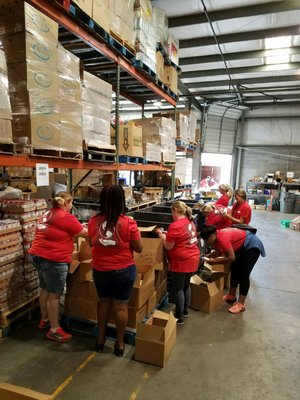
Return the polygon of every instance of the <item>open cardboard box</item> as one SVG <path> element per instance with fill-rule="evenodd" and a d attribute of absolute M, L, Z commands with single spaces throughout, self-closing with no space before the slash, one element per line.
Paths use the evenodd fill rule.
<path fill-rule="evenodd" d="M 7 383 L 0 383 L 0 399 L 3 400 L 50 400 L 52 399 L 52 395 L 47 395 L 33 390 L 18 386 Z"/>
<path fill-rule="evenodd" d="M 135 281 L 130 299 L 128 305 L 131 307 L 141 308 L 147 301 L 151 297 L 154 292 L 154 283 L 155 277 L 154 270 L 152 266 L 145 265 L 143 266 L 137 266 L 137 273 Z"/>
<path fill-rule="evenodd" d="M 80 282 L 89 281 L 93 279 L 92 274 L 92 259 L 91 248 L 86 240 L 80 241 L 79 251 L 75 251 L 72 256 L 72 260 L 70 264 L 69 273 L 74 274 L 74 278 Z"/>
<path fill-rule="evenodd" d="M 141 238 L 143 246 L 143 250 L 142 253 L 134 253 L 134 258 L 136 266 L 150 265 L 154 267 L 154 269 L 159 270 L 164 270 L 163 240 L 159 238 L 155 232 L 157 226 L 152 226 L 150 227 L 139 227 L 141 234 Z"/>
<path fill-rule="evenodd" d="M 138 323 L 136 335 L 136 339 L 135 360 L 141 361 L 161 367 L 164 367 L 176 343 L 176 320 L 172 313 L 169 314 L 156 310 L 146 323 Z"/>
<path fill-rule="evenodd" d="M 190 307 L 193 309 L 209 313 L 213 312 L 216 309 L 222 304 L 223 300 L 224 276 L 227 274 L 223 272 L 212 272 L 212 282 L 207 282 L 203 280 L 197 275 L 192 276 L 190 281 L 191 291 L 191 302 Z"/>

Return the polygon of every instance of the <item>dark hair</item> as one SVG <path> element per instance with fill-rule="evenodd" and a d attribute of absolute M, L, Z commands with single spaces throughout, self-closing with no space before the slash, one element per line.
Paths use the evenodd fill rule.
<path fill-rule="evenodd" d="M 101 214 L 105 214 L 107 223 L 106 225 L 106 229 L 116 227 L 117 222 L 121 214 L 125 214 L 125 194 L 123 188 L 119 185 L 114 185 L 110 186 L 106 185 L 108 186 L 104 186 L 100 194 L 100 206 Z"/>
<path fill-rule="evenodd" d="M 206 225 L 202 227 L 200 235 L 204 240 L 207 240 L 212 234 L 216 233 L 216 226 L 212 225 Z"/>

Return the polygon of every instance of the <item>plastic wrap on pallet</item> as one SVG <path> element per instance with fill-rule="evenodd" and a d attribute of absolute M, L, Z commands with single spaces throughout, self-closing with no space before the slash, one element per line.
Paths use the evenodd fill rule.
<path fill-rule="evenodd" d="M 0 143 L 12 143 L 12 127 L 11 122 L 12 116 L 11 105 L 9 97 L 8 88 L 8 83 L 7 70 L 6 59 L 4 51 L 0 50 Z"/>
<path fill-rule="evenodd" d="M 182 185 L 192 184 L 192 177 L 193 159 L 191 158 L 181 158 L 176 160 L 175 175 L 177 177 L 180 179 Z"/>
<path fill-rule="evenodd" d="M 165 49 L 167 47 L 168 35 L 168 20 L 165 11 L 157 7 L 153 7 L 153 11 L 152 9 L 153 15 L 153 21 L 157 37 L 157 42 L 160 42 Z"/>
<path fill-rule="evenodd" d="M 154 162 L 161 162 L 160 156 L 161 150 L 161 146 L 153 143 L 143 141 L 143 154 L 147 161 Z"/>
<path fill-rule="evenodd" d="M 109 99 L 111 99 L 112 95 L 112 85 L 93 75 L 85 71 L 83 71 L 82 83 L 83 87 L 90 89 L 101 94 Z"/>
<path fill-rule="evenodd" d="M 110 2 L 110 8 L 113 12 L 115 16 L 119 17 L 132 31 L 133 29 L 134 9 L 134 0 L 109 0 Z"/>
<path fill-rule="evenodd" d="M 152 5 L 150 0 L 134 0 L 134 10 L 142 8 L 141 9 L 145 16 L 149 18 L 152 18 Z"/>
<path fill-rule="evenodd" d="M 2 1 L 0 13 L 0 37 L 26 31 L 36 36 L 40 36 L 56 42 L 58 38 L 58 24 L 54 21 L 46 16 L 35 8 L 25 2 L 17 2 L 12 6 L 3 3 Z"/>
<path fill-rule="evenodd" d="M 73 0 L 74 3 L 78 5 L 79 8 L 87 14 L 87 15 L 92 16 L 93 0 Z"/>
<path fill-rule="evenodd" d="M 112 18 L 112 12 L 109 8 L 109 0 L 93 0 L 93 6 L 92 17 L 95 22 L 102 27 L 105 31 L 109 32 L 110 28 L 110 22 Z"/>
<path fill-rule="evenodd" d="M 147 55 L 140 51 L 139 50 L 136 54 L 136 60 L 138 60 L 140 61 L 148 67 L 155 73 L 156 73 L 156 56 L 154 51 L 154 58 L 152 59 L 147 56 Z M 146 52 L 146 49 L 145 50 Z"/>
<path fill-rule="evenodd" d="M 80 59 L 69 52 L 59 45 L 58 51 L 59 57 L 58 65 L 59 77 L 59 113 L 61 137 L 60 146 L 61 150 L 69 151 L 78 153 L 82 153 L 82 140 L 83 136 L 82 127 L 82 116 L 81 93 L 80 68 Z"/>

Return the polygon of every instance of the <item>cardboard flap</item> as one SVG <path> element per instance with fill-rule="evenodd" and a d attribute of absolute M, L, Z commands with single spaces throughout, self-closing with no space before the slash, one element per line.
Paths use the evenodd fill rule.
<path fill-rule="evenodd" d="M 48 395 L 37 392 L 33 390 L 18 386 L 6 383 L 1 383 L 0 386 L 0 398 L 4 400 L 50 400 L 52 399 L 52 395 Z"/>
<path fill-rule="evenodd" d="M 176 320 L 171 312 L 170 314 L 157 310 L 156 310 L 146 323 L 139 323 L 137 330 L 137 337 L 153 342 L 165 342 L 169 338 L 173 331 L 176 324 Z"/>
<path fill-rule="evenodd" d="M 209 282 L 205 281 L 200 277 L 198 275 L 194 275 L 190 280 L 191 283 L 198 286 L 202 286 L 208 292 L 210 296 L 212 296 L 218 292 L 220 290 L 216 282 Z"/>
<path fill-rule="evenodd" d="M 134 253 L 134 258 L 136 266 L 145 265 L 151 265 L 155 267 L 163 268 L 164 257 L 163 248 L 163 241 L 159 238 L 148 238 L 142 237 L 143 251 L 140 253 Z"/>
<path fill-rule="evenodd" d="M 190 279 L 190 283 L 197 285 L 199 285 L 203 282 L 205 282 L 197 275 L 193 275 Z"/>
<path fill-rule="evenodd" d="M 79 249 L 79 260 L 82 261 L 88 260 L 92 259 L 92 255 L 91 248 L 86 240 L 82 241 L 81 241 Z"/>

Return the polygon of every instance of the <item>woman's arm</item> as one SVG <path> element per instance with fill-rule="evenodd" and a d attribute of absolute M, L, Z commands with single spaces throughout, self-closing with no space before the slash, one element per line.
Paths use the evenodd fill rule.
<path fill-rule="evenodd" d="M 229 262 L 231 263 L 232 262 L 235 260 L 235 254 L 232 246 L 230 249 L 226 250 L 222 256 L 215 258 L 209 258 L 205 257 L 204 260 L 208 262 L 209 264 L 214 265 L 212 264 L 217 264 Z"/>
<path fill-rule="evenodd" d="M 167 242 L 166 239 L 166 234 L 164 233 L 159 229 L 156 230 L 156 231 L 158 235 L 163 241 L 164 248 L 167 250 L 170 250 L 174 248 L 175 244 L 175 242 Z"/>
<path fill-rule="evenodd" d="M 225 213 L 221 215 L 225 216 L 223 217 L 230 219 L 233 223 L 237 223 L 244 224 L 245 222 L 245 218 L 241 216 L 241 218 L 240 219 L 234 218 L 231 214 Z"/>
<path fill-rule="evenodd" d="M 79 233 L 74 236 L 76 237 L 80 236 L 83 237 L 88 237 L 88 229 L 86 224 L 82 224 L 82 229 Z"/>
<path fill-rule="evenodd" d="M 143 249 L 143 247 L 141 239 L 137 240 L 132 240 L 131 242 L 131 246 L 134 251 L 138 253 L 141 253 Z"/>

